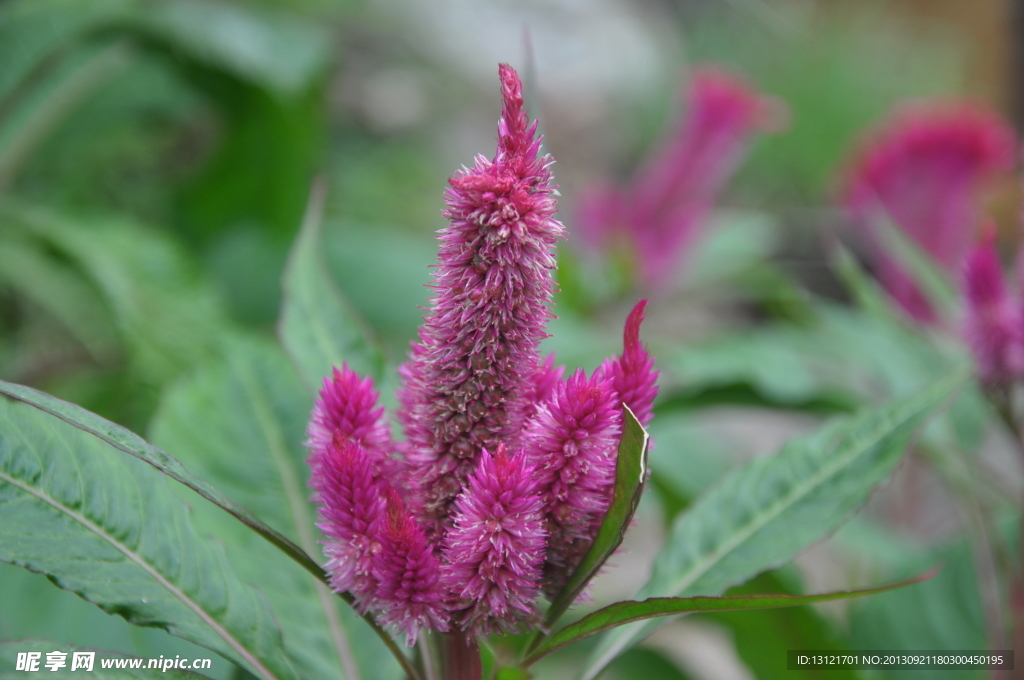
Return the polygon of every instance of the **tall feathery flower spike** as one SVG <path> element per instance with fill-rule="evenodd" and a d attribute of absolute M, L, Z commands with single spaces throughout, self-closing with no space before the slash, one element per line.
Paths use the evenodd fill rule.
<path fill-rule="evenodd" d="M 457 174 L 447 195 L 449 227 L 443 230 L 432 307 L 402 373 L 398 418 L 405 429 L 406 443 L 393 443 L 372 383 L 344 366 L 326 378 L 306 431 L 314 501 L 318 502 L 332 587 L 353 594 L 358 607 L 414 642 L 422 630 L 450 631 L 463 647 L 477 635 L 511 630 L 536 619 L 539 591 L 565 577 L 593 540 L 611 498 L 622 406 L 629 406 L 645 424 L 650 419 L 657 373 L 638 336 L 646 303 L 640 301 L 625 324 L 623 353 L 601 365 L 589 379 L 580 371 L 564 381 L 552 355 L 541 361 L 538 350 L 550 312 L 554 242 L 564 231 L 556 220 L 549 157 L 539 157 L 539 141 L 525 114 L 518 75 L 505 65 L 499 67 L 504 98 L 497 155 Z"/>
<path fill-rule="evenodd" d="M 402 373 L 406 383 L 399 395 L 399 420 L 404 425 L 411 477 L 419 486 L 431 537 L 440 540 L 450 523 L 452 505 L 485 448 L 494 451 L 499 443 L 515 451 L 535 388 L 532 377 L 540 367 L 538 345 L 544 337 L 553 287 L 554 245 L 565 230 L 554 217 L 556 206 L 548 156 L 539 156 L 540 141 L 524 110 L 521 83 L 512 67 L 500 66 L 503 101 L 495 159 L 476 158 L 475 167 L 459 172 L 450 181 L 445 214 L 451 223 L 440 235 L 439 265 L 434 276 L 432 305 Z"/>
<path fill-rule="evenodd" d="M 848 173 L 845 203 L 856 227 L 861 230 L 869 247 L 873 249 L 882 285 L 911 318 L 924 322 L 937 321 L 936 312 L 895 257 L 886 250 L 883 230 L 887 222 L 895 225 L 952 275 L 958 275 L 981 214 L 979 192 L 986 178 L 1012 167 L 1016 139 L 1012 130 L 994 114 L 965 103 L 910 105 L 897 110 L 876 132 L 854 160 Z"/>
<path fill-rule="evenodd" d="M 604 250 L 622 241 L 635 252 L 640 283 L 650 291 L 664 288 L 687 250 L 699 236 L 705 217 L 741 160 L 754 132 L 780 130 L 786 118 L 784 105 L 775 99 L 759 95 L 740 79 L 712 67 L 694 68 L 686 95 L 686 113 L 675 132 L 659 152 L 650 156 L 636 173 L 628 189 L 621 190 L 607 185 L 593 187 L 584 193 L 578 221 L 585 243 L 593 250 Z"/>

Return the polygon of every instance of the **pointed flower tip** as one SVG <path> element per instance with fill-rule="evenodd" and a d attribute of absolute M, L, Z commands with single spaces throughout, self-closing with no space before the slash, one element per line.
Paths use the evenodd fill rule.
<path fill-rule="evenodd" d="M 331 374 L 325 377 L 308 425 L 306 445 L 314 452 L 321 451 L 337 436 L 360 442 L 371 456 L 382 457 L 387 455 L 390 444 L 390 431 L 384 419 L 384 408 L 377 405 L 379 396 L 370 377 L 362 378 L 344 363 L 341 369 L 333 367 Z"/>
<path fill-rule="evenodd" d="M 624 328 L 623 338 L 624 340 L 624 347 L 627 351 L 635 349 L 640 346 L 640 341 L 639 334 L 641 325 L 646 316 L 647 299 L 641 299 L 635 306 L 628 316 Z"/>
<path fill-rule="evenodd" d="M 789 124 L 789 109 L 781 99 L 760 94 L 743 77 L 726 71 L 716 66 L 702 66 L 694 69 L 691 74 L 692 81 L 688 94 L 690 106 L 694 108 L 696 114 L 723 124 L 730 122 L 742 131 L 758 130 L 771 133 L 782 132 Z"/>
<path fill-rule="evenodd" d="M 536 121 L 531 127 L 528 115 L 524 108 L 524 103 L 521 80 L 517 72 L 509 64 L 499 64 L 499 71 L 502 93 L 502 111 L 499 123 L 499 141 L 498 156 L 524 156 L 526 161 L 533 161 L 540 149 L 539 141 L 536 137 Z"/>

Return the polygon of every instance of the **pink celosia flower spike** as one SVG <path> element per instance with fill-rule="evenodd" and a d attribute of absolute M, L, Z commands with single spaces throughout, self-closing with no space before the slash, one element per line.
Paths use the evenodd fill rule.
<path fill-rule="evenodd" d="M 559 592 L 590 546 L 610 503 L 615 474 L 617 446 L 621 430 L 621 400 L 613 387 L 611 377 L 594 376 L 589 380 L 581 369 L 558 384 L 548 400 L 542 404 L 527 433 L 527 449 L 530 460 L 534 466 L 544 504 L 548 535 L 548 547 L 544 568 L 544 591 L 551 599 Z"/>
<path fill-rule="evenodd" d="M 374 555 L 372 572 L 378 583 L 376 594 L 377 604 L 381 611 L 378 622 L 393 626 L 405 633 L 407 646 L 413 646 L 420 630 L 424 628 L 437 631 L 447 631 L 447 615 L 444 592 L 440 582 L 440 565 L 421 528 L 409 512 L 401 497 L 394 489 L 387 487 L 385 491 L 386 507 L 380 533 L 380 550 Z"/>
<path fill-rule="evenodd" d="M 373 572 L 373 559 L 381 547 L 379 539 L 380 525 L 385 511 L 384 486 L 375 475 L 375 462 L 359 443 L 346 438 L 340 431 L 323 450 L 312 453 L 311 461 L 314 472 L 309 484 L 315 490 L 314 499 L 320 506 L 320 521 L 318 525 L 331 540 L 325 541 L 325 553 L 328 558 L 327 569 L 333 589 L 338 592 L 348 591 L 354 596 L 361 611 L 373 608 L 378 584 Z"/>
<path fill-rule="evenodd" d="M 599 374 L 611 376 L 613 387 L 624 404 L 629 407 L 641 425 L 647 427 L 653 416 L 653 404 L 658 392 L 656 383 L 659 372 L 654 369 L 654 361 L 640 340 L 639 334 L 641 325 L 644 319 L 647 301 L 641 299 L 630 313 L 625 324 L 623 336 L 623 351 L 621 356 L 606 360 L 599 370 Z"/>
<path fill-rule="evenodd" d="M 1016 142 L 1014 132 L 994 114 L 963 103 L 905 106 L 894 113 L 864 146 L 849 172 L 845 202 L 857 227 L 863 231 L 868 244 L 875 252 L 881 282 L 893 297 L 912 318 L 926 322 L 936 321 L 935 312 L 909 274 L 885 248 L 884 229 L 887 223 L 896 225 L 952 275 L 958 274 L 970 245 L 980 216 L 979 191 L 984 180 L 996 172 L 1011 169 Z"/>
<path fill-rule="evenodd" d="M 680 264 L 681 256 L 696 239 L 707 214 L 743 156 L 753 132 L 779 130 L 785 119 L 785 107 L 777 100 L 759 95 L 740 79 L 714 68 L 702 68 L 693 70 L 686 98 L 686 113 L 677 130 L 660 152 L 651 156 L 636 174 L 628 190 L 622 191 L 607 187 L 594 189 L 584 194 L 579 215 L 579 226 L 585 240 L 598 249 L 608 248 L 616 240 L 631 243 L 636 257 L 636 273 L 645 288 L 658 290 L 665 287 Z"/>
<path fill-rule="evenodd" d="M 1005 384 L 1024 375 L 1024 318 L 1007 291 L 1004 276 L 994 242 L 994 233 L 990 231 L 986 236 L 969 254 L 964 272 L 963 285 L 966 308 L 964 327 L 966 339 L 974 354 L 981 379 L 986 383 Z"/>
<path fill-rule="evenodd" d="M 341 369 L 334 367 L 331 375 L 325 378 L 308 425 L 306 445 L 314 452 L 323 451 L 338 433 L 344 438 L 359 442 L 365 451 L 375 458 L 382 458 L 390 454 L 391 444 L 390 432 L 384 417 L 384 408 L 377 406 L 378 394 L 374 388 L 371 378 L 362 379 L 344 363 Z"/>
<path fill-rule="evenodd" d="M 444 555 L 448 563 L 445 578 L 454 595 L 457 621 L 461 628 L 473 634 L 489 634 L 499 631 L 512 631 L 518 623 L 535 617 L 545 550 L 545 535 L 541 501 L 533 468 L 522 451 L 510 455 L 500 443 L 493 456 L 484 451 L 464 493 L 455 502 L 454 526 L 447 535 Z"/>
<path fill-rule="evenodd" d="M 406 454 L 411 465 L 410 479 L 419 485 L 431 540 L 440 539 L 450 522 L 451 506 L 485 446 L 494 451 L 499 442 L 516 451 L 535 389 L 532 378 L 539 364 L 538 344 L 544 338 L 553 286 L 551 271 L 555 266 L 552 249 L 564 228 L 553 218 L 556 208 L 548 156 L 539 157 L 540 142 L 524 111 L 520 79 L 510 66 L 499 67 L 503 99 L 497 152 L 492 162 L 479 156 L 474 167 L 459 172 L 450 181 L 445 214 L 451 224 L 440 234 L 440 262 L 434 276 L 432 305 L 402 373 L 406 383 L 401 391 L 398 416 L 406 431 Z"/>

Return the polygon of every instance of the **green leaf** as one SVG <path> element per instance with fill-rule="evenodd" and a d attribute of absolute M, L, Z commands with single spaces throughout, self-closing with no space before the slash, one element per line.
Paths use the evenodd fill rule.
<path fill-rule="evenodd" d="M 159 668 L 147 669 L 148 659 L 138 659 L 140 668 L 129 668 L 137 660 L 118 653 L 79 648 L 64 644 L 58 644 L 45 640 L 0 641 L 0 678 L 24 678 L 24 671 L 15 671 L 18 654 L 22 652 L 37 652 L 41 654 L 39 661 L 39 670 L 45 673 L 47 677 L 64 679 L 82 677 L 78 674 L 87 672 L 82 667 L 71 672 L 73 652 L 94 652 L 93 667 L 86 677 L 102 680 L 155 680 L 159 678 L 169 680 L 204 680 L 207 676 L 193 671 L 169 668 L 166 672 Z M 52 652 L 61 652 L 65 654 L 64 661 L 67 666 L 55 672 L 46 668 L 47 654 Z M 103 668 L 101 662 L 104 658 L 125 664 L 125 668 Z M 186 659 L 191 663 L 192 659 Z"/>
<path fill-rule="evenodd" d="M 369 375 L 379 382 L 383 376 L 384 359 L 382 354 L 369 338 L 365 324 L 331 279 L 322 261 L 320 235 L 325 195 L 325 185 L 318 181 L 313 188 L 301 230 L 290 253 L 283 280 L 284 298 L 278 330 L 282 345 L 308 389 L 315 394 L 332 368 L 347 363 L 351 369 L 362 375 Z"/>
<path fill-rule="evenodd" d="M 209 68 L 215 69 L 271 90 L 282 96 L 293 95 L 308 87 L 314 79 L 322 74 L 329 61 L 329 37 L 323 28 L 312 23 L 298 20 L 294 14 L 256 7 L 203 0 L 167 0 L 154 4 L 134 2 L 130 6 L 127 28 L 140 33 L 167 51 L 185 55 Z"/>
<path fill-rule="evenodd" d="M 625 624 L 655 618 L 690 613 L 768 609 L 805 605 L 852 598 L 881 593 L 915 584 L 931 578 L 939 571 L 935 570 L 907 581 L 869 589 L 836 592 L 812 595 L 789 595 L 785 594 L 674 598 L 651 598 L 641 601 L 630 601 L 618 602 L 590 614 L 552 635 L 524 661 L 527 666 L 545 656 L 572 643 Z"/>
<path fill-rule="evenodd" d="M 810 606 L 799 607 L 710 613 L 699 617 L 727 627 L 735 643 L 737 655 L 759 680 L 769 680 L 780 676 L 780 667 L 776 654 L 778 649 L 809 649 L 834 650 L 837 654 L 855 647 L 832 622 Z M 803 592 L 791 582 L 800 578 L 785 578 L 797 570 L 792 564 L 779 570 L 763 573 L 740 586 L 729 590 L 726 595 L 746 595 L 769 592 L 797 595 Z M 794 680 L 854 680 L 860 677 L 859 671 L 833 668 L 826 671 L 819 669 L 785 671 Z"/>
<path fill-rule="evenodd" d="M 197 536 L 184 503 L 170 496 L 165 480 L 150 468 L 119 453 L 104 442 L 30 406 L 4 399 L 0 404 L 0 560 L 43 573 L 58 585 L 137 625 L 154 626 L 214 650 L 270 680 L 296 677 L 281 648 L 281 635 L 266 604 L 255 589 L 242 584 L 228 566 L 220 547 Z"/>
<path fill-rule="evenodd" d="M 655 562 L 652 577 L 640 592 L 641 597 L 673 597 L 702 594 L 715 595 L 760 573 L 789 561 L 804 547 L 838 529 L 865 500 L 872 489 L 889 475 L 916 430 L 931 412 L 944 402 L 965 382 L 964 372 L 956 372 L 913 397 L 830 424 L 814 434 L 788 443 L 776 457 L 757 459 L 730 474 L 675 522 L 667 544 Z M 628 624 L 605 635 L 581 676 L 588 679 L 595 677 L 614 657 L 660 626 L 658 622 Z"/>
<path fill-rule="evenodd" d="M 546 627 L 550 628 L 572 604 L 605 562 L 619 546 L 637 508 L 647 476 L 648 435 L 628 407 L 623 406 L 623 430 L 618 449 L 615 485 L 611 502 L 592 545 L 551 605 L 545 619 Z"/>
<path fill-rule="evenodd" d="M 80 407 L 28 387 L 0 381 L 0 393 L 30 405 L 104 441 L 114 447 L 147 463 L 166 475 L 186 486 L 233 516 L 274 545 L 318 578 L 325 579 L 323 571 L 315 561 L 301 549 L 284 536 L 259 520 L 252 512 L 233 501 L 206 482 L 188 472 L 183 465 L 160 448 L 154 446 L 130 431 Z"/>
<path fill-rule="evenodd" d="M 298 543 L 309 554 L 320 555 L 315 509 L 308 499 L 306 452 L 302 445 L 312 400 L 279 348 L 261 341 L 235 335 L 225 347 L 226 359 L 208 365 L 167 392 L 152 426 L 153 440 L 181 454 L 183 460 L 203 478 L 213 480 L 230 498 L 251 507 L 274 528 Z M 216 529 L 241 577 L 258 584 L 272 605 L 290 654 L 304 677 L 394 678 L 399 670 L 374 630 L 334 593 L 263 543 L 254 541 L 244 532 Z M 211 528 L 218 517 L 207 511 Z"/>

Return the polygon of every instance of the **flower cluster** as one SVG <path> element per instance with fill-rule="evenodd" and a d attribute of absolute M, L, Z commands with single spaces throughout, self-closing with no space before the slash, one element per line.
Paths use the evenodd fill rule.
<path fill-rule="evenodd" d="M 982 213 L 978 195 L 984 180 L 997 172 L 1012 168 L 1016 141 L 1013 131 L 994 114 L 963 103 L 944 105 L 912 105 L 897 110 L 863 147 L 849 170 L 844 203 L 874 254 L 881 283 L 911 318 L 924 322 L 936 321 L 936 314 L 910 275 L 886 248 L 885 230 L 889 224 L 895 225 L 952 275 L 958 274 Z"/>
<path fill-rule="evenodd" d="M 628 406 L 645 426 L 651 417 L 657 373 L 638 336 L 645 306 L 641 301 L 627 319 L 622 356 L 609 359 L 589 376 L 579 370 L 565 380 L 552 358 L 539 355 L 553 290 L 554 245 L 565 231 L 557 219 L 549 156 L 540 156 L 540 141 L 523 108 L 521 84 L 513 68 L 499 67 L 503 98 L 496 155 L 454 175 L 446 196 L 448 227 L 442 231 L 431 306 L 401 374 L 397 417 L 406 439 L 393 442 L 373 384 L 344 366 L 325 379 L 307 430 L 314 500 L 319 504 L 332 587 L 352 594 L 361 610 L 371 612 L 379 622 L 404 632 L 410 645 L 422 629 L 478 634 L 512 630 L 536 617 L 541 590 L 550 596 L 558 592 L 593 540 L 611 498 L 623 406 Z"/>
<path fill-rule="evenodd" d="M 655 290 L 666 287 L 682 256 L 698 237 L 705 218 L 725 184 L 737 167 L 754 132 L 778 129 L 785 109 L 776 100 L 758 95 L 739 79 L 712 68 L 694 69 L 686 98 L 686 115 L 660 152 L 649 157 L 635 175 L 628 188 L 605 186 L 592 188 L 585 194 L 578 219 L 581 231 L 591 249 L 601 251 L 623 241 L 632 250 L 637 262 L 644 263 L 637 273 L 644 288 Z"/>

